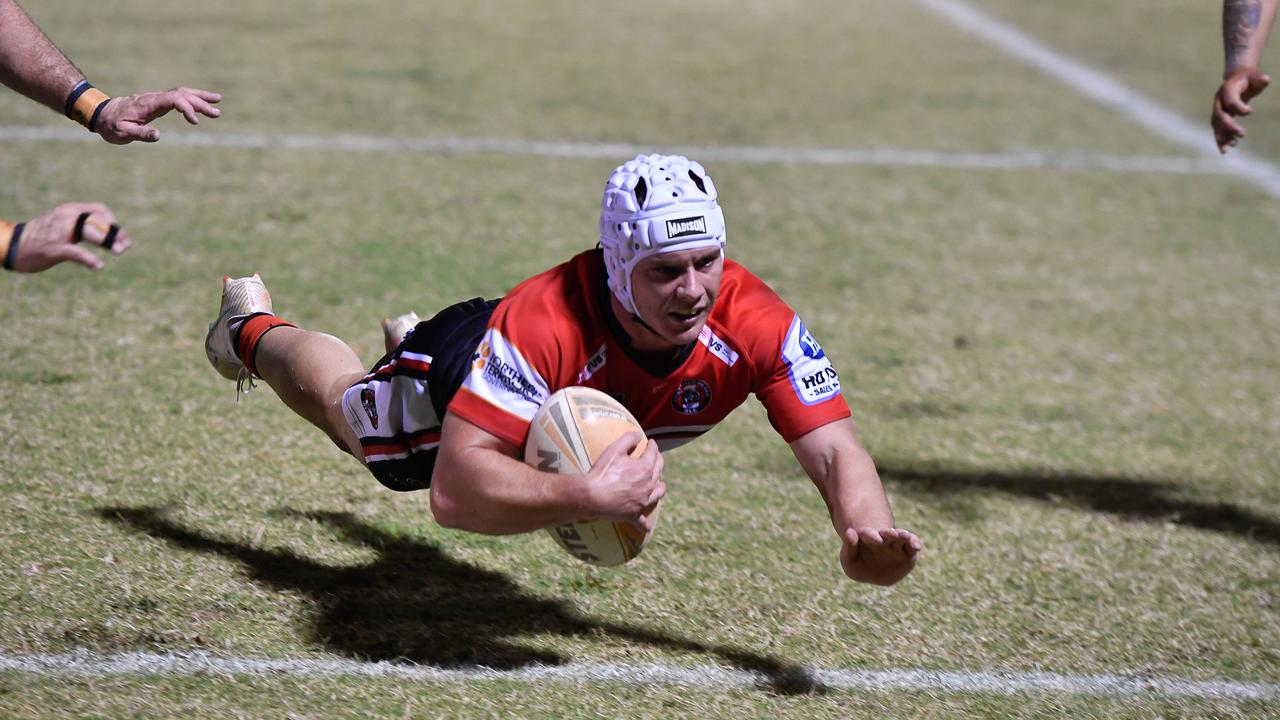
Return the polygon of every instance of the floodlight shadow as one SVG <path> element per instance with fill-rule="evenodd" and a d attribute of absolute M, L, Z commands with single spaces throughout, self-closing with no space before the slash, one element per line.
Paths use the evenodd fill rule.
<path fill-rule="evenodd" d="M 1226 502 L 1203 502 L 1177 497 L 1184 484 L 1173 480 L 1113 475 L 1066 474 L 1049 470 L 1017 473 L 976 469 L 953 470 L 933 467 L 923 467 L 891 461 L 876 463 L 880 474 L 886 482 L 940 496 L 969 492 L 993 491 L 1047 502 L 1062 503 L 1083 509 L 1116 515 L 1131 520 L 1176 524 L 1233 535 L 1250 541 L 1280 545 L 1280 522 L 1248 508 Z"/>
<path fill-rule="evenodd" d="M 276 590 L 305 595 L 314 608 L 307 632 L 307 640 L 327 650 L 363 660 L 403 661 L 439 667 L 512 669 L 532 665 L 561 665 L 570 659 L 557 653 L 529 647 L 519 639 L 539 634 L 579 637 L 606 635 L 624 641 L 674 651 L 712 655 L 737 668 L 761 675 L 760 690 L 783 695 L 822 694 L 828 690 L 808 669 L 779 658 L 736 647 L 700 641 L 640 626 L 595 619 L 583 614 L 564 599 L 533 595 L 506 575 L 455 560 L 431 543 L 386 532 L 347 513 L 282 511 L 286 514 L 327 524 L 344 541 L 376 551 L 378 558 L 369 563 L 335 568 L 289 551 L 260 549 L 184 527 L 167 518 L 164 507 L 98 507 L 97 516 L 193 552 L 219 555 L 239 561 L 252 581 Z"/>

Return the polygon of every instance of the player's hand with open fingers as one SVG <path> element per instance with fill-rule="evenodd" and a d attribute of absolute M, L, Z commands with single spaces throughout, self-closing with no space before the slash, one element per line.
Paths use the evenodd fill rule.
<path fill-rule="evenodd" d="M 642 433 L 632 432 L 624 435 L 609 445 L 596 460 L 590 472 L 588 509 L 591 514 L 605 518 L 632 522 L 647 532 L 653 529 L 652 507 L 665 495 L 665 486 L 661 477 L 664 462 L 655 442 L 648 441 L 644 450 L 638 457 L 631 457 L 631 453 L 645 439 Z"/>
<path fill-rule="evenodd" d="M 1270 78 L 1254 67 L 1240 66 L 1229 73 L 1215 95 L 1211 123 L 1220 152 L 1225 153 L 1245 136 L 1245 129 L 1235 118 L 1249 115 L 1253 110 L 1247 103 L 1269 86 Z"/>
<path fill-rule="evenodd" d="M 887 586 L 898 582 L 914 568 L 917 556 L 924 544 L 913 532 L 897 528 L 880 529 L 869 528 L 848 528 L 842 538 L 840 561 L 845 574 L 853 580 Z"/>
<path fill-rule="evenodd" d="M 40 272 L 62 262 L 73 261 L 93 270 L 101 269 L 103 261 L 99 255 L 89 249 L 87 245 L 97 245 L 117 255 L 127 250 L 131 243 L 127 234 L 121 229 L 113 212 L 101 203 L 66 203 L 25 223 L 16 247 L 12 248 L 12 269 L 19 272 L 30 273 Z"/>
<path fill-rule="evenodd" d="M 199 124 L 199 115 L 215 118 L 220 115 L 220 110 L 212 106 L 221 100 L 221 94 L 193 88 L 178 88 L 168 91 L 150 92 L 127 96 L 115 97 L 106 103 L 92 128 L 111 144 L 126 144 L 134 141 L 155 142 L 159 139 L 160 131 L 148 124 L 174 110 L 179 111 L 191 125 Z"/>

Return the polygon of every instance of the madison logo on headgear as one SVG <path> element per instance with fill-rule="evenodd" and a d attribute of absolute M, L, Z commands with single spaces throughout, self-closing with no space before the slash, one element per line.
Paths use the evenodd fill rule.
<path fill-rule="evenodd" d="M 690 379 L 681 381 L 674 393 L 671 400 L 672 407 L 678 412 L 685 415 L 690 415 L 700 412 L 710 405 L 711 397 L 711 389 L 708 383 L 700 379 Z"/>
<path fill-rule="evenodd" d="M 373 429 L 378 429 L 379 425 L 379 420 L 376 403 L 376 398 L 374 390 L 370 387 L 366 387 L 362 389 L 360 396 L 362 405 L 370 420 Z"/>
<path fill-rule="evenodd" d="M 672 239 L 686 236 L 706 234 L 706 220 L 704 216 L 693 217 L 674 219 L 666 221 L 667 238 Z"/>

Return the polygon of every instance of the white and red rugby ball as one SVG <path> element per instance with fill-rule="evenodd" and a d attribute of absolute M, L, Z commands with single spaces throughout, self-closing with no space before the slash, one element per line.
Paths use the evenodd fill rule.
<path fill-rule="evenodd" d="M 631 413 L 617 401 L 601 391 L 581 386 L 570 386 L 553 393 L 539 409 L 532 420 L 525 448 L 525 461 L 541 471 L 563 474 L 585 474 L 608 446 L 626 432 L 644 432 Z M 630 561 L 640 553 L 651 534 L 629 522 L 617 522 L 597 518 L 568 522 L 545 529 L 565 551 L 583 562 L 601 566 L 617 566 Z M 634 457 L 643 452 L 648 441 L 646 437 L 633 452 Z M 648 511 L 656 521 L 657 504 Z"/>

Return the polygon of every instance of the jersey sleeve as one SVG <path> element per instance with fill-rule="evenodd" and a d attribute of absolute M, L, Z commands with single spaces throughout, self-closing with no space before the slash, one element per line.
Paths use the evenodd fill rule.
<path fill-rule="evenodd" d="M 818 342 L 808 331 L 798 315 L 788 309 L 782 314 L 775 314 L 774 332 L 769 343 L 765 343 L 756 360 L 758 373 L 762 379 L 755 392 L 766 409 L 771 424 L 788 444 L 822 425 L 849 417 L 851 413 L 842 394 L 839 375 Z"/>
<path fill-rule="evenodd" d="M 524 312 L 512 312 L 512 305 L 521 306 L 528 297 L 509 297 L 496 308 L 485 333 L 472 358 L 470 366 L 457 393 L 448 408 L 448 413 L 455 414 L 497 437 L 518 446 L 523 445 L 531 419 L 550 394 L 547 378 L 555 377 L 554 358 L 558 355 L 554 333 L 530 332 L 530 328 L 541 329 L 537 317 Z M 516 323 L 513 318 L 519 314 L 524 322 Z"/>

